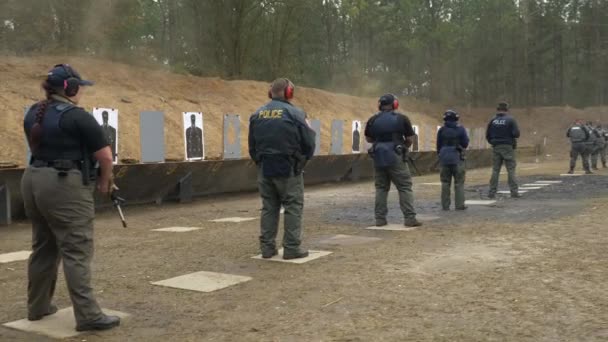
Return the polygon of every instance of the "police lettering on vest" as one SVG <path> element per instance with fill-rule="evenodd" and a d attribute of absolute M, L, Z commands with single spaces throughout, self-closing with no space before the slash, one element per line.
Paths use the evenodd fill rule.
<path fill-rule="evenodd" d="M 287 177 L 291 175 L 300 173 L 304 162 L 312 157 L 315 147 L 315 133 L 307 126 L 305 113 L 298 108 L 283 100 L 274 99 L 259 109 L 250 117 L 249 138 L 249 152 L 252 159 L 257 163 L 261 163 L 265 176 L 272 177 Z"/>

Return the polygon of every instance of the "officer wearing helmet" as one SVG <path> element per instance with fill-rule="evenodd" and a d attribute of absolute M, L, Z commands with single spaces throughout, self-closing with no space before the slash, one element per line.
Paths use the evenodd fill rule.
<path fill-rule="evenodd" d="M 569 174 L 573 174 L 575 169 L 578 157 L 580 154 L 585 173 L 590 174 L 592 173 L 590 169 L 589 160 L 589 151 L 587 147 L 587 143 L 591 138 L 591 133 L 581 120 L 577 119 L 572 127 L 570 127 L 567 132 L 567 136 L 571 142 L 570 163 Z"/>
<path fill-rule="evenodd" d="M 469 144 L 469 138 L 466 129 L 458 123 L 459 119 L 459 114 L 453 110 L 448 110 L 443 114 L 444 126 L 440 128 L 437 134 L 436 150 L 439 156 L 439 162 L 441 166 L 440 178 L 442 185 L 441 198 L 441 202 L 443 210 L 450 210 L 451 198 L 450 194 L 452 179 L 454 182 L 455 204 L 455 210 L 466 210 L 465 201 L 464 186 L 466 169 L 465 164 L 465 151 Z"/>
<path fill-rule="evenodd" d="M 604 130 L 603 130 L 601 125 L 597 124 L 594 128 L 592 125 L 592 133 L 595 138 L 595 142 L 592 154 L 591 155 L 591 168 L 594 170 L 598 170 L 598 159 L 601 159 L 602 164 L 605 169 L 606 167 L 606 156 L 605 152 L 606 142 L 604 134 Z"/>
<path fill-rule="evenodd" d="M 272 100 L 256 111 L 250 118 L 248 143 L 250 156 L 258 166 L 258 187 L 262 200 L 260 246 L 263 258 L 271 258 L 278 254 L 276 243 L 281 205 L 285 210 L 284 216 L 283 259 L 287 260 L 308 257 L 308 251 L 301 249 L 301 223 L 304 200 L 303 170 L 306 162 L 312 158 L 315 150 L 315 133 L 306 123 L 306 113 L 289 102 L 294 97 L 294 84 L 287 79 L 281 78 L 272 82 L 268 95 Z"/>
<path fill-rule="evenodd" d="M 28 273 L 28 319 L 33 322 L 55 313 L 58 309 L 52 302 L 56 284 L 59 264 L 63 260 L 63 268 L 70 297 L 73 305 L 77 331 L 104 330 L 120 325 L 120 317 L 104 315 L 98 304 L 91 286 L 91 263 L 93 255 L 94 185 L 96 181 L 98 193 L 109 196 L 113 188 L 112 173 L 112 150 L 104 132 L 93 116 L 78 106 L 85 86 L 91 86 L 92 82 L 84 80 L 71 66 L 61 64 L 52 68 L 42 86 L 47 98 L 31 106 L 24 120 L 24 129 L 32 154 L 29 167 L 24 171 L 21 186 L 26 212 L 32 223 L 32 253 L 29 260 Z M 99 162 L 99 178 L 90 167 Z"/>
<path fill-rule="evenodd" d="M 497 114 L 492 118 L 488 124 L 486 132 L 486 139 L 493 149 L 493 168 L 490 183 L 489 198 L 494 198 L 497 192 L 500 171 L 504 162 L 508 175 L 508 181 L 512 198 L 522 197 L 519 193 L 516 177 L 516 166 L 515 151 L 517 144 L 517 140 L 520 136 L 520 132 L 516 121 L 509 113 L 509 105 L 504 102 L 500 102 L 497 108 Z"/>
<path fill-rule="evenodd" d="M 408 227 L 414 227 L 423 225 L 416 218 L 416 214 L 413 203 L 414 201 L 411 175 L 406 162 L 407 151 L 412 144 L 415 133 L 409 119 L 404 115 L 396 112 L 399 106 L 398 100 L 392 93 L 381 96 L 378 102 L 379 112 L 369 119 L 365 128 L 365 138 L 372 146 L 369 152 L 373 158 L 375 171 L 375 186 L 376 190 L 375 207 L 375 216 L 376 226 L 387 226 L 387 215 L 388 211 L 387 202 L 388 193 L 390 189 L 391 182 L 395 185 L 399 193 L 399 199 L 400 207 L 404 217 L 404 225 Z"/>

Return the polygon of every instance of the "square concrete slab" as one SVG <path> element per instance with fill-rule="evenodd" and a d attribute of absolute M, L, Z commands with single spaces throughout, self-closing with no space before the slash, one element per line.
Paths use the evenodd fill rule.
<path fill-rule="evenodd" d="M 75 321 L 72 306 L 58 311 L 56 314 L 48 316 L 39 321 L 30 322 L 29 320 L 25 319 L 20 320 L 3 324 L 3 326 L 25 332 L 34 333 L 44 335 L 52 338 L 61 339 L 77 336 L 82 333 L 75 331 Z M 102 309 L 105 314 L 118 316 L 124 319 L 130 315 L 122 312 L 105 309 Z"/>
<path fill-rule="evenodd" d="M 202 229 L 203 228 L 191 227 L 167 227 L 169 228 L 165 228 L 153 229 L 153 231 L 166 232 L 177 232 L 179 233 L 184 232 L 188 232 Z"/>
<path fill-rule="evenodd" d="M 203 292 L 211 292 L 225 288 L 251 280 L 251 277 L 202 271 L 155 282 L 151 282 L 152 285 L 164 286 L 172 288 Z"/>
<path fill-rule="evenodd" d="M 0 254 L 0 264 L 26 260 L 28 259 L 31 253 L 31 251 L 17 251 L 19 252 L 14 252 L 10 253 Z"/>
<path fill-rule="evenodd" d="M 382 239 L 374 237 L 355 236 L 349 235 L 336 235 L 320 241 L 322 244 L 347 246 L 354 245 L 363 244 L 380 241 Z"/>
<path fill-rule="evenodd" d="M 530 191 L 528 190 L 539 190 L 544 188 L 542 186 L 528 187 L 522 187 L 524 186 L 520 187 L 519 189 L 524 191 L 526 190 Z"/>
<path fill-rule="evenodd" d="M 263 259 L 261 254 L 251 258 L 255 259 L 267 261 L 272 261 L 289 263 L 300 264 L 306 263 L 310 261 L 315 260 L 328 255 L 332 254 L 332 252 L 324 251 L 309 250 L 309 256 L 305 258 L 290 260 L 283 260 L 283 249 L 280 249 L 278 255 L 272 258 L 268 259 Z"/>
<path fill-rule="evenodd" d="M 254 220 L 257 218 L 247 217 L 230 217 L 228 218 L 224 218 L 220 219 L 210 220 L 211 222 L 222 223 L 238 223 L 250 221 Z"/>
<path fill-rule="evenodd" d="M 465 200 L 465 205 L 475 205 L 486 206 L 490 206 L 496 204 L 496 201 L 494 200 L 467 200 L 466 202 Z"/>
<path fill-rule="evenodd" d="M 559 181 L 543 180 L 538 180 L 540 181 L 536 181 L 535 184 L 559 184 L 563 183 L 563 181 Z"/>
<path fill-rule="evenodd" d="M 522 187 L 541 187 L 550 186 L 553 184 L 543 183 L 530 183 L 528 184 L 524 184 L 520 186 Z"/>
<path fill-rule="evenodd" d="M 501 191 L 496 192 L 499 194 L 505 194 L 509 195 L 512 193 L 508 190 L 503 190 Z M 523 191 L 521 190 L 517 192 L 520 194 L 524 194 L 528 192 L 529 191 L 523 190 Z"/>
<path fill-rule="evenodd" d="M 402 224 L 387 224 L 389 225 L 379 227 L 375 226 L 371 226 L 364 229 L 370 230 L 374 230 L 395 231 L 412 231 L 417 229 L 419 227 L 406 227 Z"/>

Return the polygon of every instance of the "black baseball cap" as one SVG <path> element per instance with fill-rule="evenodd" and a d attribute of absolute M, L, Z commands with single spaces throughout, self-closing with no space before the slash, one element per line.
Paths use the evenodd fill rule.
<path fill-rule="evenodd" d="M 72 78 L 76 78 L 79 82 L 79 86 L 90 86 L 94 85 L 94 82 L 87 80 L 82 79 L 81 75 L 73 68 L 67 64 L 58 64 L 53 67 L 48 73 L 47 77 L 47 81 L 53 86 L 63 87 L 66 80 Z"/>
<path fill-rule="evenodd" d="M 382 106 L 389 105 L 393 105 L 394 103 L 396 98 L 395 97 L 393 94 L 385 94 L 381 96 L 379 100 L 379 105 Z"/>

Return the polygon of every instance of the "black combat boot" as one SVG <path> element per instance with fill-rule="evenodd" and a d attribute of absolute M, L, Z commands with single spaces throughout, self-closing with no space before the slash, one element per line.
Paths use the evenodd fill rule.
<path fill-rule="evenodd" d="M 388 224 L 386 219 L 376 219 L 375 222 L 375 226 L 378 227 L 386 226 Z"/>
<path fill-rule="evenodd" d="M 105 313 L 102 317 L 94 321 L 83 323 L 77 325 L 76 330 L 80 332 L 84 331 L 99 330 L 107 330 L 115 327 L 120 325 L 120 317 L 105 315 Z"/>
<path fill-rule="evenodd" d="M 415 218 L 411 218 L 409 219 L 405 219 L 404 222 L 404 226 L 409 227 L 417 227 L 422 226 L 422 223 Z"/>
<path fill-rule="evenodd" d="M 262 258 L 267 259 L 269 259 L 279 254 L 276 248 L 273 249 L 266 249 L 262 251 Z"/>
<path fill-rule="evenodd" d="M 51 304 L 46 312 L 41 314 L 28 314 L 28 320 L 31 321 L 38 321 L 47 316 L 55 314 L 58 310 L 57 306 L 56 306 L 53 304 Z"/>
<path fill-rule="evenodd" d="M 285 250 L 283 255 L 283 259 L 286 260 L 305 258 L 309 256 L 309 252 L 304 250 L 298 249 L 294 251 L 289 251 Z"/>

